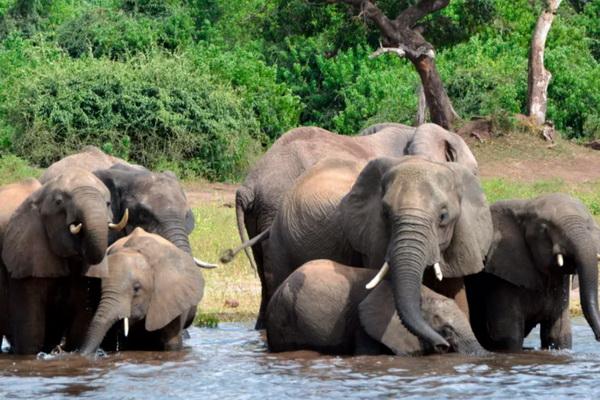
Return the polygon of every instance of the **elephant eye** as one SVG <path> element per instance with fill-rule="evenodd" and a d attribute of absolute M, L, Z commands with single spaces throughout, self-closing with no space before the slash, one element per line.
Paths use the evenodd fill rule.
<path fill-rule="evenodd" d="M 55 200 L 55 205 L 57 206 L 61 206 L 63 203 L 63 199 L 61 197 L 57 197 Z"/>
<path fill-rule="evenodd" d="M 133 285 L 133 288 L 134 294 L 138 294 L 141 289 L 141 284 L 139 282 L 135 282 Z"/>
<path fill-rule="evenodd" d="M 443 225 L 448 222 L 449 215 L 447 210 L 445 209 L 443 209 L 440 214 L 439 221 L 440 219 L 440 225 Z"/>

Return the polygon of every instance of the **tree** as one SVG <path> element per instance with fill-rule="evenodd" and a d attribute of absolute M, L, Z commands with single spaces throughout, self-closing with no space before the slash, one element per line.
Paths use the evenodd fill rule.
<path fill-rule="evenodd" d="M 552 75 L 544 66 L 544 55 L 546 39 L 550 29 L 561 0 L 544 0 L 543 8 L 539 16 L 533 32 L 530 48 L 528 67 L 528 86 L 527 109 L 528 115 L 534 119 L 537 124 L 541 125 L 545 123 L 547 107 L 547 90 Z"/>
<path fill-rule="evenodd" d="M 371 20 L 378 28 L 382 37 L 382 47 L 371 55 L 375 57 L 382 54 L 392 52 L 399 56 L 408 58 L 415 67 L 421 79 L 427 104 L 432 122 L 449 129 L 457 117 L 450 100 L 445 90 L 435 64 L 435 51 L 433 45 L 426 41 L 422 34 L 423 27 L 416 25 L 423 18 L 446 7 L 450 0 L 421 0 L 400 12 L 395 19 L 389 19 L 373 1 L 365 0 L 328 0 L 329 3 L 345 3 L 351 6 L 362 16 Z"/>

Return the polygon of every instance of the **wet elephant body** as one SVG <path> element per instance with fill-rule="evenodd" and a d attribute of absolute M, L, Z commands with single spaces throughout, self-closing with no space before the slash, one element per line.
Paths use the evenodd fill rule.
<path fill-rule="evenodd" d="M 408 155 L 419 155 L 434 161 L 455 161 L 464 165 L 473 172 L 477 174 L 477 162 L 464 141 L 457 135 L 434 124 L 424 124 L 417 128 L 399 124 L 379 124 L 370 130 L 368 135 L 352 137 L 336 134 L 317 127 L 304 127 L 293 129 L 277 140 L 250 172 L 236 193 L 236 212 L 239 232 L 242 239 L 252 238 L 269 229 L 286 193 L 292 188 L 299 177 L 318 162 L 328 157 L 365 162 L 381 156 L 397 157 Z M 262 287 L 265 288 L 267 279 L 263 267 L 270 255 L 268 241 L 251 246 Z M 269 295 L 263 290 L 260 310 L 257 324 L 258 329 L 262 326 L 262 319 Z"/>
<path fill-rule="evenodd" d="M 497 202 L 491 206 L 494 229 L 494 239 L 488 253 L 484 272 L 467 278 L 467 291 L 473 329 L 481 343 L 490 350 L 505 351 L 518 351 L 522 349 L 524 339 L 536 325 L 540 324 L 541 347 L 554 349 L 571 348 L 572 340 L 569 312 L 570 279 L 576 272 L 580 282 L 580 299 L 584 315 L 592 329 L 597 340 L 600 340 L 600 316 L 598 310 L 598 277 L 597 258 L 600 248 L 600 231 L 590 213 L 581 202 L 565 194 L 548 194 L 529 200 L 511 200 Z"/>
<path fill-rule="evenodd" d="M 267 308 L 266 323 L 268 344 L 271 351 L 313 350 L 329 354 L 376 354 L 419 355 L 431 353 L 432 349 L 407 330 L 400 321 L 395 309 L 393 296 L 389 281 L 385 280 L 370 292 L 364 286 L 375 277 L 375 270 L 348 267 L 328 260 L 316 260 L 305 264 L 288 277 L 275 293 Z M 468 319 L 454 301 L 421 286 L 422 312 L 425 319 L 450 345 L 449 351 L 471 354 L 481 354 L 485 351 L 478 343 L 470 327 Z"/>

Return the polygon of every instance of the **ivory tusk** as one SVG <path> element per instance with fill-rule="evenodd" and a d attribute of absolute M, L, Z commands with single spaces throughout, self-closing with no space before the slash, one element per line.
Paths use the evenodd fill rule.
<path fill-rule="evenodd" d="M 597 254 L 597 260 L 600 261 L 600 254 Z"/>
<path fill-rule="evenodd" d="M 559 267 L 562 267 L 564 265 L 564 261 L 563 256 L 561 253 L 558 253 L 557 256 L 557 263 Z"/>
<path fill-rule="evenodd" d="M 201 260 L 194 257 L 193 258 L 194 262 L 197 267 L 208 269 L 213 269 L 218 267 L 218 265 L 206 262 Z"/>
<path fill-rule="evenodd" d="M 128 208 L 126 208 L 124 213 L 121 219 L 118 224 L 110 223 L 109 224 L 109 228 L 113 230 L 120 231 L 124 229 L 127 224 L 129 215 Z"/>
<path fill-rule="evenodd" d="M 123 319 L 124 329 L 124 336 L 127 337 L 129 332 L 129 321 L 128 317 L 126 317 Z"/>
<path fill-rule="evenodd" d="M 79 225 L 71 224 L 70 223 L 69 229 L 71 233 L 71 234 L 75 235 L 80 233 L 82 227 L 82 223 L 77 224 Z"/>
<path fill-rule="evenodd" d="M 440 281 L 442 281 L 443 277 L 442 271 L 441 270 L 440 265 L 439 263 L 435 263 L 434 266 L 433 266 L 436 278 Z"/>
<path fill-rule="evenodd" d="M 366 289 L 370 290 L 376 287 L 383 279 L 388 272 L 389 270 L 389 265 L 386 261 L 381 268 L 375 276 L 371 281 L 367 283 L 366 288 Z"/>

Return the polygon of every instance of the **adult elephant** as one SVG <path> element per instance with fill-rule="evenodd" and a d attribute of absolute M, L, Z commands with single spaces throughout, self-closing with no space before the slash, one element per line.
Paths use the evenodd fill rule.
<path fill-rule="evenodd" d="M 80 331 L 89 323 L 90 312 L 87 308 L 87 283 L 84 277 L 91 265 L 102 264 L 95 268 L 100 276 L 106 272 L 105 256 L 109 228 L 122 229 L 127 222 L 122 219 L 118 225 L 111 222 L 110 195 L 104 184 L 89 172 L 79 169 L 72 169 L 49 181 L 27 197 L 11 216 L 5 231 L 2 250 L 2 259 L 7 272 L 9 321 L 10 331 L 8 335 L 13 351 L 20 354 L 32 354 L 42 351 L 48 351 L 60 343 L 64 335 L 67 340 L 67 348 L 78 345 L 77 338 L 83 336 Z"/>
<path fill-rule="evenodd" d="M 330 354 L 374 354 L 421 355 L 432 351 L 404 327 L 395 310 L 392 290 L 389 281 L 385 280 L 369 293 L 365 286 L 375 277 L 376 271 L 371 269 L 348 267 L 329 260 L 315 260 L 307 263 L 292 273 L 277 290 L 268 305 L 266 317 L 266 329 L 269 351 L 313 350 Z M 451 351 L 467 354 L 481 354 L 486 353 L 474 336 L 467 317 L 452 300 L 421 285 L 421 309 L 425 319 L 439 335 L 449 343 Z"/>
<path fill-rule="evenodd" d="M 50 165 L 44 172 L 40 178 L 42 184 L 52 179 L 73 168 L 80 168 L 90 172 L 98 170 L 110 168 L 114 165 L 119 164 L 138 169 L 144 169 L 143 167 L 131 164 L 120 158 L 109 155 L 103 152 L 98 148 L 94 146 L 86 146 L 79 152 L 70 155 Z"/>
<path fill-rule="evenodd" d="M 102 293 L 100 302 L 80 352 L 87 355 L 95 352 L 111 327 L 119 321 L 123 319 L 123 328 L 120 332 L 119 349 L 154 350 L 176 350 L 182 347 L 182 330 L 193 321 L 197 305 L 203 297 L 204 282 L 201 272 L 195 265 L 191 256 L 160 236 L 148 233 L 137 227 L 130 235 L 118 241 L 110 247 L 107 254 L 109 273 L 102 281 Z"/>
<path fill-rule="evenodd" d="M 16 209 L 20 206 L 27 197 L 42 186 L 37 179 L 30 178 L 25 180 L 0 187 L 0 254 L 1 252 L 5 231 L 11 216 Z M 0 340 L 4 334 L 9 335 L 8 324 L 8 277 L 6 271 L 0 256 Z"/>
<path fill-rule="evenodd" d="M 484 272 L 471 277 L 466 282 L 473 329 L 481 343 L 490 350 L 503 351 L 518 351 L 522 349 L 524 339 L 537 324 L 541 325 L 541 348 L 571 348 L 571 325 L 569 315 L 569 281 L 572 274 L 578 274 L 580 285 L 580 298 L 584 316 L 594 332 L 596 340 L 600 340 L 600 318 L 598 310 L 598 280 L 597 255 L 600 249 L 600 231 L 589 212 L 581 202 L 565 194 L 548 194 L 529 200 L 511 200 L 497 202 L 491 206 L 494 229 L 493 242 L 489 250 Z"/>
<path fill-rule="evenodd" d="M 434 161 L 454 161 L 464 165 L 473 172 L 477 174 L 478 167 L 475 158 L 461 137 L 434 124 L 425 124 L 415 128 L 399 124 L 379 129 L 376 133 L 366 136 L 350 137 L 333 133 L 317 127 L 303 127 L 290 130 L 276 141 L 250 172 L 236 193 L 236 211 L 238 230 L 242 241 L 268 234 L 268 230 L 281 204 L 283 197 L 295 183 L 298 177 L 319 161 L 327 157 L 332 157 L 366 161 L 382 156 L 398 157 L 405 155 L 419 155 Z M 266 301 L 264 266 L 270 256 L 267 241 L 252 245 L 254 259 L 246 252 L 253 267 L 256 268 L 263 288 L 261 307 L 256 327 L 261 329 Z M 237 249 L 224 254 L 221 261 L 228 262 L 239 250 L 247 248 L 243 245 Z"/>
<path fill-rule="evenodd" d="M 436 163 L 417 157 L 379 158 L 366 163 L 335 159 L 325 159 L 304 174 L 286 196 L 270 230 L 269 244 L 273 256 L 265 266 L 268 297 L 292 272 L 307 261 L 324 258 L 351 266 L 381 269 L 380 279 L 389 268 L 391 272 L 391 285 L 398 313 L 409 331 L 441 351 L 448 348 L 448 343 L 424 321 L 419 309 L 421 284 L 426 267 L 432 267 L 447 287 L 439 287 L 440 292 L 462 301 L 462 307 L 467 308 L 461 281 L 462 277 L 482 271 L 484 258 L 491 242 L 492 228 L 490 212 L 478 179 L 467 169 L 458 163 Z"/>

